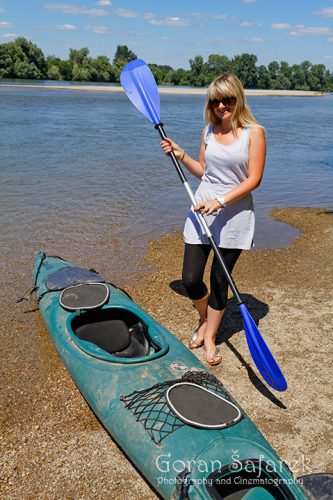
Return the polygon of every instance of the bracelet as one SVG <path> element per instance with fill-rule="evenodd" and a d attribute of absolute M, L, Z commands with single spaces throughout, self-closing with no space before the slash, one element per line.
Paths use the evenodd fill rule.
<path fill-rule="evenodd" d="M 181 154 L 178 159 L 179 160 L 181 161 L 181 159 L 182 161 L 185 155 L 186 154 L 184 150 L 181 150 Z"/>
<path fill-rule="evenodd" d="M 218 202 L 221 206 L 223 209 L 226 205 L 225 199 L 223 195 L 220 196 L 216 197 L 216 201 L 218 201 Z"/>

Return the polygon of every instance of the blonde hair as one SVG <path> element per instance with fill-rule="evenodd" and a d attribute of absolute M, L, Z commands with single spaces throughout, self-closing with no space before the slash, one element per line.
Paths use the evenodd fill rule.
<path fill-rule="evenodd" d="M 206 102 L 204 110 L 204 119 L 207 124 L 217 124 L 221 121 L 216 116 L 213 109 L 212 101 L 216 99 L 220 99 L 224 97 L 232 97 L 237 98 L 231 118 L 231 125 L 235 136 L 237 128 L 241 126 L 250 126 L 257 125 L 257 122 L 250 109 L 246 101 L 243 86 L 239 79 L 232 73 L 226 72 L 216 78 L 208 87 Z"/>

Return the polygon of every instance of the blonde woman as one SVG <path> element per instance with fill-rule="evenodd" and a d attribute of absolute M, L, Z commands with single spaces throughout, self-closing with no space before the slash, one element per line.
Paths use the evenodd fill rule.
<path fill-rule="evenodd" d="M 199 314 L 199 323 L 192 335 L 189 344 L 190 350 L 204 346 L 208 365 L 218 365 L 222 359 L 220 352 L 215 343 L 216 335 L 226 307 L 228 291 L 228 284 L 223 272 L 215 256 L 211 267 L 209 292 L 203 281 L 203 275 L 211 247 L 194 213 L 199 211 L 206 216 L 206 220 L 221 252 L 226 265 L 231 273 L 242 250 L 251 248 L 253 242 L 255 219 L 251 192 L 259 186 L 263 175 L 266 149 L 265 133 L 263 127 L 258 125 L 247 104 L 242 85 L 238 78 L 231 73 L 224 73 L 213 81 L 208 88 L 204 116 L 207 125 L 203 131 L 198 161 L 194 159 L 169 138 L 161 142 L 162 148 L 167 155 L 173 150 L 175 155 L 194 176 L 200 178 L 201 182 L 195 194 L 197 205 L 191 208 L 184 227 L 184 236 L 185 246 L 182 279 L 188 294 Z"/>

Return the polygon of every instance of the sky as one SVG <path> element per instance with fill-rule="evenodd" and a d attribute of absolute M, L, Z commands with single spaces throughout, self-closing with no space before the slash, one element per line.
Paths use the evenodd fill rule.
<path fill-rule="evenodd" d="M 54 55 L 63 59 L 68 58 L 69 48 L 89 47 L 91 57 L 106 54 L 112 61 L 117 45 L 126 45 L 140 58 L 148 63 L 165 64 L 175 67 L 189 68 L 189 60 L 200 54 L 206 61 L 209 54 L 225 55 L 230 58 L 246 52 L 257 55 L 259 64 L 267 65 L 272 61 L 286 61 L 290 64 L 300 64 L 304 59 L 316 64 L 323 64 L 332 71 L 333 67 L 333 0 L 190 0 L 68 0 L 61 1 L 53 0 L 0 0 L 0 43 L 5 43 L 22 35 L 39 46 L 46 55 Z"/>

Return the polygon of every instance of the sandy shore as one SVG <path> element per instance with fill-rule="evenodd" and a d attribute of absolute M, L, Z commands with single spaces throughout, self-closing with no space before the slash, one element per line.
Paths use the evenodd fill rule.
<path fill-rule="evenodd" d="M 0 84 L 0 90 L 2 87 L 23 88 L 30 88 L 44 90 L 69 90 L 84 91 L 111 92 L 115 93 L 124 92 L 122 87 L 108 86 L 67 85 L 34 85 L 26 84 L 22 85 L 10 84 Z M 321 96 L 326 94 L 324 92 L 316 91 L 285 90 L 245 89 L 245 94 L 249 96 L 307 96 Z M 207 89 L 205 88 L 194 88 L 172 87 L 159 87 L 159 94 L 200 95 L 206 95 Z"/>
<path fill-rule="evenodd" d="M 273 393 L 260 382 L 248 352 L 237 307 L 231 298 L 218 336 L 224 363 L 210 370 L 221 380 L 284 460 L 288 463 L 297 475 L 306 473 L 332 470 L 331 438 L 332 322 L 332 283 L 333 213 L 320 209 L 291 208 L 272 211 L 275 219 L 292 224 L 303 232 L 287 249 L 259 250 L 244 253 L 236 267 L 234 277 L 253 316 L 260 320 L 259 328 L 285 373 L 289 386 L 286 393 Z M 60 361 L 39 313 L 23 314 L 26 305 L 13 307 L 14 300 L 22 290 L 22 276 L 17 275 L 15 280 L 11 278 L 10 292 L 3 298 L 1 325 L 2 333 L 2 449 L 1 468 L 2 498 L 20 499 L 47 498 L 103 498 L 156 499 L 155 494 L 95 418 Z M 187 343 L 190 333 L 197 322 L 196 313 L 180 287 L 182 252 L 182 237 L 177 232 L 150 244 L 146 257 L 148 273 L 126 288 L 139 304 L 183 342 Z M 204 352 L 199 348 L 194 353 L 204 361 Z M 110 267 L 108 277 L 113 278 Z"/>

